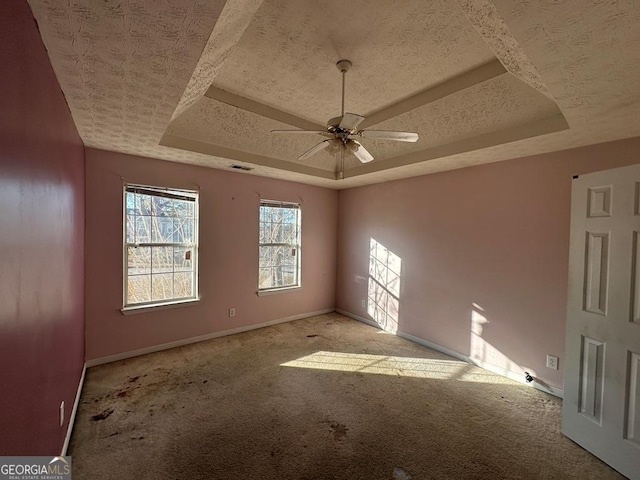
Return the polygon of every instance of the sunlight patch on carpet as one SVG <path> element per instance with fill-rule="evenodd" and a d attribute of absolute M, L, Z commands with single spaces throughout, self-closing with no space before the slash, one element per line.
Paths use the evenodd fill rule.
<path fill-rule="evenodd" d="M 281 364 L 281 366 L 289 367 L 346 372 L 356 372 L 373 374 L 421 378 L 487 383 L 513 383 L 498 375 L 485 371 L 461 361 L 365 354 L 319 351 L 312 354 L 290 361 Z"/>

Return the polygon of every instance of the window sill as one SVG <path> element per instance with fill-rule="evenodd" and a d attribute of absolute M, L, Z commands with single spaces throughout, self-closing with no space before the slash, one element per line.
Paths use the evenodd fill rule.
<path fill-rule="evenodd" d="M 193 299 L 183 300 L 152 304 L 138 305 L 131 306 L 125 307 L 120 310 L 123 315 L 130 315 L 142 313 L 147 313 L 153 311 L 159 310 L 163 310 L 196 305 L 200 300 L 198 297 Z"/>
<path fill-rule="evenodd" d="M 265 290 L 260 290 L 256 292 L 258 296 L 266 296 L 297 291 L 301 290 L 302 286 L 295 286 L 293 287 L 289 287 L 273 289 Z"/>

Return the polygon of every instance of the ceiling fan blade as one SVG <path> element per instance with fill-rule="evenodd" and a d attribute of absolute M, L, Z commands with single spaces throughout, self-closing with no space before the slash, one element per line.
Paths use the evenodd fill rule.
<path fill-rule="evenodd" d="M 299 155 L 298 160 L 304 160 L 308 158 L 322 150 L 326 148 L 330 145 L 331 140 L 324 140 L 324 141 L 316 145 L 300 156 Z"/>
<path fill-rule="evenodd" d="M 325 130 L 321 130 L 323 131 L 317 130 L 271 130 L 271 133 L 284 134 L 325 134 L 328 132 Z"/>
<path fill-rule="evenodd" d="M 340 129 L 350 131 L 356 129 L 359 124 L 366 118 L 357 114 L 349 113 L 345 113 L 343 116 L 339 125 Z"/>
<path fill-rule="evenodd" d="M 366 149 L 362 144 L 355 140 L 350 140 L 349 143 L 350 151 L 357 157 L 359 161 L 363 163 L 367 163 L 373 160 L 374 158 Z"/>
<path fill-rule="evenodd" d="M 419 134 L 414 132 L 385 131 L 373 130 L 365 130 L 357 134 L 363 138 L 389 140 L 405 142 L 417 142 L 419 139 Z"/>

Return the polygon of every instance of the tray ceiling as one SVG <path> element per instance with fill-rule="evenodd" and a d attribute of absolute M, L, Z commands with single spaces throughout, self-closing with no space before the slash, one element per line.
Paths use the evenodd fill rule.
<path fill-rule="evenodd" d="M 348 187 L 457 168 L 640 135 L 640 57 L 636 52 L 640 39 L 640 11 L 628 2 L 523 2 L 475 0 L 368 2 L 273 0 L 176 0 L 119 2 L 108 0 L 29 0 L 82 140 L 86 146 L 223 169 L 237 163 L 254 168 L 250 173 L 337 188 Z M 366 116 L 362 128 L 417 131 L 421 139 L 415 144 L 366 139 L 361 141 L 376 159 L 365 166 L 348 153 L 345 157 L 345 179 L 336 180 L 339 158 L 325 151 L 299 162 L 296 157 L 324 139 L 318 135 L 275 135 L 273 129 L 323 129 L 328 119 L 340 115 L 341 75 L 334 64 L 345 57 L 354 64 L 346 77 L 346 110 Z"/>

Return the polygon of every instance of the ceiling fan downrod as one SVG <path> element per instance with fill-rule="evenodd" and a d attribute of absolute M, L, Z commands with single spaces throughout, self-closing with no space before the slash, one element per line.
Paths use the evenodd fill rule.
<path fill-rule="evenodd" d="M 339 70 L 342 74 L 342 89 L 341 110 L 341 116 L 344 116 L 345 110 L 345 84 L 346 74 L 352 65 L 350 61 L 344 59 L 339 61 L 338 61 L 336 65 Z"/>

